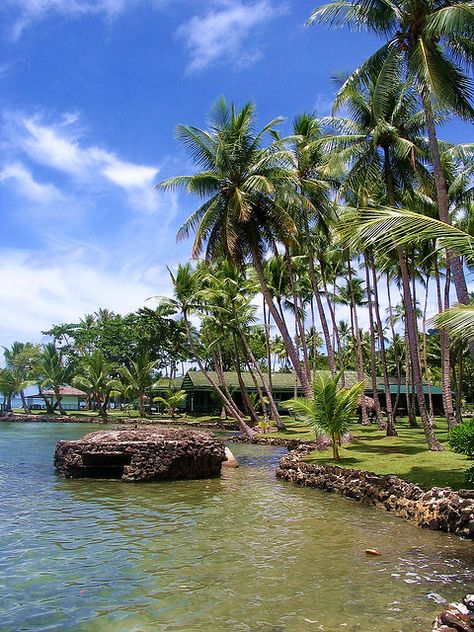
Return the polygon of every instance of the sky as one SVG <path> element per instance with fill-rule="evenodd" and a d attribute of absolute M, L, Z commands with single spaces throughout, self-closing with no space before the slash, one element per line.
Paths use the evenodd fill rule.
<path fill-rule="evenodd" d="M 286 119 L 281 130 L 288 130 L 294 116 L 306 110 L 329 115 L 334 89 L 330 76 L 339 71 L 351 71 L 380 44 L 372 35 L 304 25 L 316 0 L 2 0 L 0 4 L 0 288 L 0 344 L 7 346 L 14 340 L 41 341 L 41 331 L 61 322 L 77 322 L 80 317 L 104 306 L 122 314 L 138 309 L 150 297 L 170 293 L 168 269 L 189 258 L 191 242 L 176 243 L 176 231 L 198 202 L 182 193 L 155 192 L 154 185 L 169 176 L 193 173 L 193 166 L 174 136 L 177 123 L 206 126 L 206 116 L 215 100 L 221 95 L 239 105 L 254 100 L 261 126 L 278 115 Z M 455 121 L 441 129 L 441 135 L 454 142 L 474 141 L 472 128 Z"/>

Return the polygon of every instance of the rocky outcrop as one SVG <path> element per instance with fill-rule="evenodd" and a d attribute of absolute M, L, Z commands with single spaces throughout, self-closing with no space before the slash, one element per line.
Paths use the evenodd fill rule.
<path fill-rule="evenodd" d="M 432 632 L 474 632 L 474 595 L 466 595 L 463 601 L 449 604 L 437 618 L 433 625 Z"/>
<path fill-rule="evenodd" d="M 461 490 L 456 492 L 449 488 L 433 488 L 427 491 L 418 486 L 391 475 L 382 476 L 367 471 L 344 468 L 333 465 L 317 465 L 305 463 L 302 459 L 305 453 L 294 451 L 281 459 L 276 473 L 277 477 L 292 481 L 298 484 L 338 493 L 350 498 L 393 512 L 397 515 L 413 521 L 421 527 L 453 533 L 474 539 L 474 490 Z"/>
<path fill-rule="evenodd" d="M 114 430 L 93 432 L 78 440 L 63 440 L 58 442 L 55 453 L 54 464 L 60 474 L 65 477 L 119 478 L 125 481 L 149 481 L 167 479 L 191 479 L 212 477 L 220 474 L 222 462 L 226 459 L 223 442 L 209 433 L 187 431 L 168 428 L 141 428 L 134 430 Z"/>

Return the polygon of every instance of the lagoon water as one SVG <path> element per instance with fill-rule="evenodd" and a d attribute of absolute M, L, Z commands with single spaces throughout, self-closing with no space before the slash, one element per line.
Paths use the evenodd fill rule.
<path fill-rule="evenodd" d="M 0 423 L 0 631 L 5 632 L 55 630 L 79 630 L 87 632 L 203 631 L 268 632 L 337 631 L 386 632 L 427 630 L 441 607 L 436 601 L 457 599 L 473 589 L 474 550 L 471 543 L 446 534 L 424 531 L 398 518 L 339 497 L 274 479 L 274 470 L 282 451 L 263 446 L 230 445 L 242 464 L 238 470 L 225 470 L 221 479 L 143 484 L 129 484 L 114 480 L 62 480 L 54 473 L 53 460 L 54 445 L 59 438 L 77 438 L 99 426 Z M 366 548 L 380 548 L 383 557 L 367 557 L 364 552 Z"/>

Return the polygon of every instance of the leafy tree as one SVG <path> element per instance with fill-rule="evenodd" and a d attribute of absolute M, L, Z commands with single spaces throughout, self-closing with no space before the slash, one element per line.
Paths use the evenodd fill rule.
<path fill-rule="evenodd" d="M 349 424 L 355 413 L 360 398 L 364 390 L 364 382 L 360 382 L 349 388 L 343 388 L 339 389 L 338 385 L 342 372 L 340 372 L 334 377 L 322 372 L 317 372 L 313 378 L 312 387 L 313 398 L 309 400 L 304 398 L 297 398 L 286 401 L 284 405 L 306 424 L 312 428 L 316 435 L 323 433 L 331 438 L 334 461 L 340 461 L 338 448 L 342 437 L 349 429 Z"/>

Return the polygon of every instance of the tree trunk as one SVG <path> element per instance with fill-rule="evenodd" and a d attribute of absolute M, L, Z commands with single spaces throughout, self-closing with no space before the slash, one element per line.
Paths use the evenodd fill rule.
<path fill-rule="evenodd" d="M 309 271 L 309 275 L 313 292 L 315 298 L 324 338 L 327 351 L 329 368 L 332 376 L 336 375 L 337 371 L 333 347 L 329 330 L 326 316 L 319 291 L 316 272 L 314 264 L 314 253 L 309 226 L 307 214 L 305 210 L 303 210 L 303 214 L 306 242 L 308 253 Z"/>
<path fill-rule="evenodd" d="M 369 259 L 372 276 L 372 281 L 374 296 L 374 306 L 379 340 L 383 379 L 386 397 L 386 412 L 387 416 L 386 431 L 386 436 L 397 436 L 393 412 L 387 366 L 386 362 L 385 343 L 382 323 L 380 313 L 380 308 L 378 290 L 378 284 L 373 255 L 370 251 Z"/>
<path fill-rule="evenodd" d="M 284 321 L 278 312 L 274 304 L 265 279 L 263 267 L 256 245 L 252 244 L 252 256 L 253 262 L 260 284 L 262 292 L 274 321 L 278 328 L 283 339 L 287 352 L 299 381 L 301 385 L 306 398 L 311 399 L 311 390 L 307 376 L 302 366 L 288 330 Z"/>
<path fill-rule="evenodd" d="M 367 259 L 369 255 L 365 252 L 364 257 L 364 262 L 366 282 L 366 286 L 368 305 L 370 335 L 371 357 L 371 382 L 376 418 L 380 429 L 386 430 L 386 425 L 381 415 L 380 403 L 378 396 L 376 355 L 375 340 L 375 327 L 374 320 L 371 283 L 370 282 L 369 267 Z"/>
<path fill-rule="evenodd" d="M 23 408 L 26 414 L 30 414 L 31 412 L 31 410 L 27 403 L 27 402 L 24 391 L 23 389 L 20 389 L 20 395 L 22 403 Z"/>
<path fill-rule="evenodd" d="M 415 385 L 420 415 L 426 438 L 430 450 L 435 451 L 442 451 L 443 447 L 438 440 L 435 435 L 432 422 L 426 409 L 423 391 L 423 386 L 421 376 L 419 348 L 415 310 L 410 289 L 410 281 L 404 252 L 402 247 L 398 246 L 397 252 L 401 270 L 404 302 L 406 314 L 406 323 L 408 334 L 412 366 L 413 378 Z M 390 206 L 394 207 L 396 202 L 394 184 L 392 174 L 390 168 L 389 152 L 388 147 L 384 147 L 384 166 L 386 185 Z"/>
<path fill-rule="evenodd" d="M 348 253 L 348 277 L 351 296 L 351 303 L 353 311 L 353 327 L 355 331 L 357 350 L 357 365 L 358 381 L 365 381 L 365 376 L 363 352 L 358 321 L 357 311 L 355 301 L 352 284 L 352 271 L 350 259 L 350 255 Z M 368 418 L 366 401 L 364 396 L 362 396 L 360 401 L 361 415 L 361 421 L 362 425 L 370 425 L 369 416 Z"/>
<path fill-rule="evenodd" d="M 400 398 L 401 380 L 400 358 L 396 346 L 396 338 L 393 317 L 393 311 L 390 286 L 390 279 L 387 273 L 386 277 L 387 285 L 387 291 L 389 315 L 389 320 L 392 338 L 393 349 L 397 381 L 397 391 L 394 404 L 392 408 L 393 410 L 393 422 L 395 426 L 398 407 Z"/>
<path fill-rule="evenodd" d="M 427 357 L 427 334 L 426 329 L 427 311 L 429 292 L 429 287 L 430 275 L 427 274 L 425 289 L 425 298 L 423 312 L 422 328 L 423 350 L 423 364 L 427 383 L 429 412 L 431 419 L 434 416 L 433 401 L 431 389 L 431 377 Z"/>
<path fill-rule="evenodd" d="M 434 177 L 437 195 L 439 218 L 442 222 L 451 225 L 451 220 L 449 214 L 449 201 L 447 185 L 443 170 L 442 165 L 432 107 L 428 95 L 422 95 L 423 108 L 425 114 L 428 137 L 433 166 Z M 447 264 L 451 269 L 458 302 L 462 304 L 469 304 L 469 295 L 463 268 L 463 263 L 461 258 L 453 254 L 450 250 L 446 250 L 446 254 Z M 470 355 L 474 360 L 474 341 L 469 341 L 469 347 Z"/>
<path fill-rule="evenodd" d="M 406 313 L 406 322 L 410 351 L 413 378 L 417 399 L 420 416 L 429 448 L 433 451 L 440 451 L 444 449 L 434 434 L 432 421 L 429 416 L 425 404 L 419 359 L 419 354 L 418 339 L 415 313 L 410 290 L 410 286 L 407 266 L 402 248 L 398 246 L 397 250 L 402 274 L 402 278 L 404 301 Z"/>
<path fill-rule="evenodd" d="M 231 400 L 229 400 L 212 377 L 205 368 L 203 363 L 199 357 L 192 339 L 189 322 L 186 313 L 183 313 L 183 318 L 186 332 L 190 346 L 192 352 L 200 369 L 208 381 L 217 393 L 224 405 L 238 422 L 241 429 L 244 433 L 247 436 L 251 439 L 256 435 L 255 431 L 246 424 L 240 413 Z"/>

